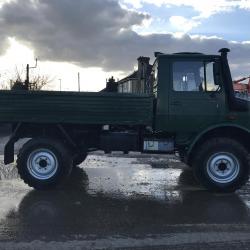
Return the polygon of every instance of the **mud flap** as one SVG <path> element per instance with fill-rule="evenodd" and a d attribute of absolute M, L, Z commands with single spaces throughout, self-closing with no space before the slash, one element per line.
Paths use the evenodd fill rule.
<path fill-rule="evenodd" d="M 7 165 L 13 162 L 14 162 L 14 145 L 15 143 L 18 139 L 17 134 L 22 124 L 20 122 L 16 127 L 11 136 L 9 140 L 5 146 L 4 151 L 4 164 Z"/>
<path fill-rule="evenodd" d="M 4 151 L 4 164 L 6 165 L 11 163 L 14 162 L 14 145 L 16 140 L 12 139 L 11 138 L 5 146 Z"/>

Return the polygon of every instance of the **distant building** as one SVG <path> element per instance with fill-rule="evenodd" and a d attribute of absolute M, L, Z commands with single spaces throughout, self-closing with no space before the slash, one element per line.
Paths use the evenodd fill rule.
<path fill-rule="evenodd" d="M 152 70 L 153 66 L 149 63 L 151 58 L 147 57 L 140 57 L 136 60 L 138 60 L 138 70 L 134 72 L 128 76 L 116 82 L 112 76 L 106 83 L 106 88 L 101 91 L 102 92 L 110 92 L 129 93 L 142 94 L 147 93 L 151 93 L 152 89 L 150 88 L 152 87 L 149 83 L 150 77 Z"/>
<path fill-rule="evenodd" d="M 128 76 L 118 82 L 118 92 L 123 93 L 134 93 L 138 94 L 145 93 L 149 93 L 150 91 L 148 84 L 148 83 L 152 69 L 152 65 L 149 64 L 150 58 L 148 57 L 139 57 L 138 60 L 138 70 L 134 72 Z"/>
<path fill-rule="evenodd" d="M 123 79 L 122 79 L 117 83 L 118 85 L 118 92 L 123 93 L 133 93 L 137 92 L 138 78 L 138 71 L 136 71 L 131 74 Z"/>

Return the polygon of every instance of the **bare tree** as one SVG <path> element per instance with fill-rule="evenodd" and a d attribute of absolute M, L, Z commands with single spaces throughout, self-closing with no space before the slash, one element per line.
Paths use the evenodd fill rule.
<path fill-rule="evenodd" d="M 16 66 L 14 75 L 11 78 L 9 82 L 10 82 L 10 89 L 17 90 L 24 89 L 34 91 L 39 90 L 43 90 L 41 89 L 52 81 L 52 79 L 47 75 L 43 75 L 39 73 L 35 75 L 36 74 L 32 74 L 29 79 L 29 81 L 27 84 L 27 79 L 24 78 L 24 72 L 17 69 L 17 67 Z"/>
<path fill-rule="evenodd" d="M 48 75 L 36 75 L 34 76 L 33 76 L 29 83 L 29 90 L 42 90 L 43 87 L 47 85 L 47 84 L 51 82 L 51 80 Z"/>

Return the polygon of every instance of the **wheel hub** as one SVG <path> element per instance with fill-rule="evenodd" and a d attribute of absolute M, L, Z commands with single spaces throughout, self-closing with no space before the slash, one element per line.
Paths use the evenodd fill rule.
<path fill-rule="evenodd" d="M 31 175 L 35 178 L 41 180 L 47 180 L 53 177 L 57 171 L 58 167 L 58 162 L 57 158 L 54 153 L 50 150 L 46 149 L 39 149 L 34 151 L 33 151 L 28 158 L 27 163 L 28 170 Z"/>
<path fill-rule="evenodd" d="M 240 165 L 238 160 L 236 156 L 230 153 L 223 152 L 212 155 L 207 162 L 207 172 L 209 176 L 213 181 L 224 184 L 227 183 L 232 182 L 238 176 L 240 169 Z"/>
<path fill-rule="evenodd" d="M 48 160 L 43 159 L 42 158 L 39 162 L 40 167 L 42 168 L 46 168 L 48 164 L 47 161 Z"/>
<path fill-rule="evenodd" d="M 224 171 L 228 169 L 228 167 L 226 163 L 220 163 L 218 166 L 218 170 L 220 171 Z"/>

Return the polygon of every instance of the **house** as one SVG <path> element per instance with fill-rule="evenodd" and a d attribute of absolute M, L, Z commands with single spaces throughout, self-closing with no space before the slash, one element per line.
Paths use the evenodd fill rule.
<path fill-rule="evenodd" d="M 150 77 L 152 70 L 152 65 L 150 65 L 150 58 L 148 57 L 140 57 L 136 60 L 138 60 L 138 70 L 134 72 L 133 73 L 117 82 L 118 86 L 118 92 L 123 93 L 134 93 L 139 94 L 151 92 L 148 85 L 148 81 Z"/>
<path fill-rule="evenodd" d="M 147 57 L 140 57 L 136 60 L 138 60 L 138 70 L 132 73 L 126 77 L 116 82 L 114 78 L 112 77 L 108 80 L 106 84 L 106 88 L 101 91 L 102 92 L 108 92 L 129 93 L 142 94 L 151 93 L 152 91 L 152 86 L 150 86 L 149 82 L 153 66 L 149 63 L 151 58 Z"/>

